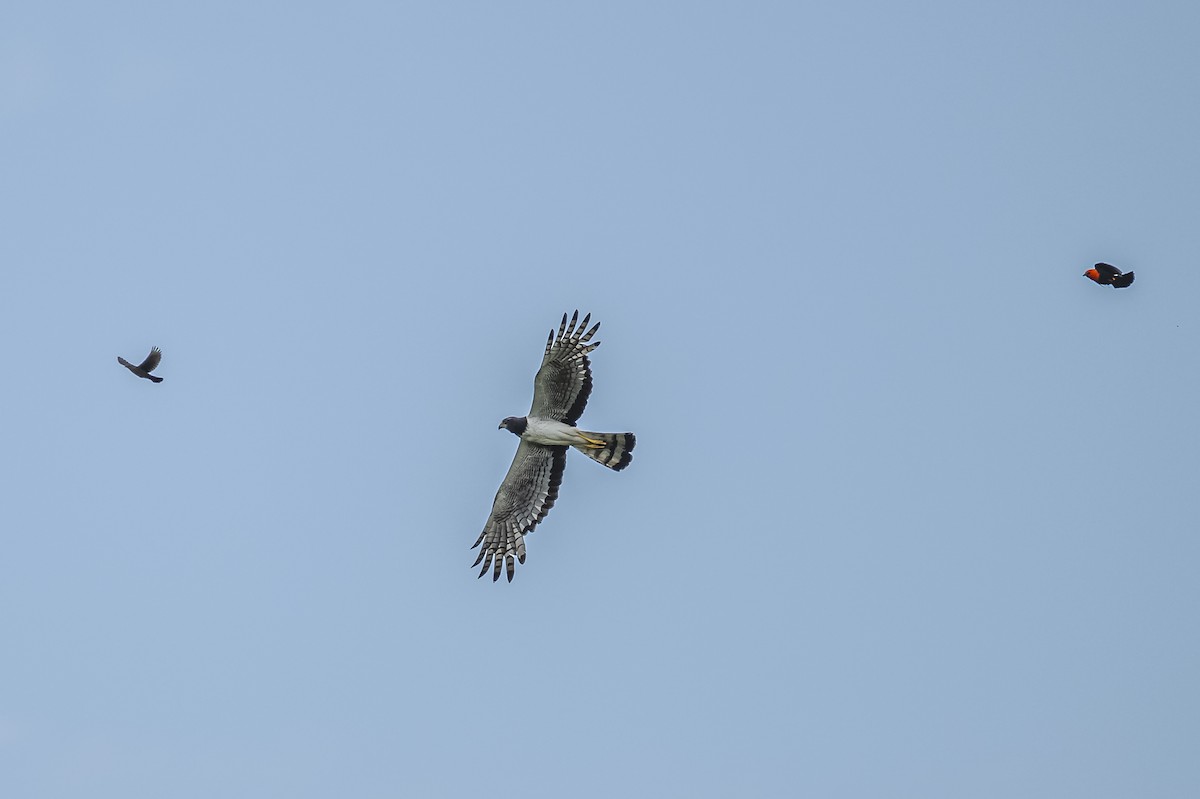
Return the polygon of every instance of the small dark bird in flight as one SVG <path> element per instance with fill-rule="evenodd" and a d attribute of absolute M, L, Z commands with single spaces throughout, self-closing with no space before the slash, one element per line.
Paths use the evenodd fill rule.
<path fill-rule="evenodd" d="M 162 355 L 158 347 L 154 347 L 146 358 L 141 364 L 137 365 L 132 364 L 118 355 L 117 361 L 124 366 L 137 376 L 148 379 L 156 383 L 162 382 L 163 378 L 150 374 L 160 363 Z"/>
<path fill-rule="evenodd" d="M 1123 273 L 1115 267 L 1106 263 L 1096 263 L 1094 268 L 1085 271 L 1084 276 L 1101 285 L 1111 285 L 1115 288 L 1122 288 L 1130 286 L 1134 280 L 1134 272 Z"/>

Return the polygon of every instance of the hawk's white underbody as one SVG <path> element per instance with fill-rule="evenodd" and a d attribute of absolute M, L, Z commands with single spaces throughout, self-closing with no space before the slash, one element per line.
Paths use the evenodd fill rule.
<path fill-rule="evenodd" d="M 578 447 L 587 445 L 588 441 L 576 427 L 558 421 L 532 416 L 527 416 L 527 426 L 522 436 L 523 439 L 534 443 L 552 446 L 571 446 Z"/>

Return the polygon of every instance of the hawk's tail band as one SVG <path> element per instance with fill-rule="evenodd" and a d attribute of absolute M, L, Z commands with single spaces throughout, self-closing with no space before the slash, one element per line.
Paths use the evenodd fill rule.
<path fill-rule="evenodd" d="M 633 433 L 600 433 L 580 431 L 581 435 L 588 439 L 605 442 L 602 448 L 583 445 L 577 445 L 576 449 L 605 466 L 618 472 L 628 466 L 632 459 L 632 451 L 635 447 L 636 439 Z"/>

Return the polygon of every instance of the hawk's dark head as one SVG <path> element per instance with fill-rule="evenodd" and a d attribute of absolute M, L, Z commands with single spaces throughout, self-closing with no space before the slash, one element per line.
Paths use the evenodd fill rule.
<path fill-rule="evenodd" d="M 500 424 L 498 429 L 507 429 L 519 437 L 521 437 L 525 431 L 527 426 L 527 417 L 506 417 Z"/>

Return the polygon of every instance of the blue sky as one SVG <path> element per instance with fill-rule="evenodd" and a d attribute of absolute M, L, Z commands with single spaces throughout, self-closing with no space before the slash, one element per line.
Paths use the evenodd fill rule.
<path fill-rule="evenodd" d="M 0 466 L 0 794 L 27 797 L 522 796 L 1189 797 L 1200 791 L 1198 456 L 1196 209 L 1200 207 L 1198 11 L 1188 3 L 347 4 L 13 4 L 0 24 L 1 326 L 9 357 Z M 573 453 L 558 504 L 528 541 L 529 557 L 511 585 L 476 580 L 470 550 L 517 443 L 497 422 L 527 410 L 546 332 L 575 307 L 602 321 L 585 428 L 638 433 L 634 464 L 616 475 Z M 1099 259 L 1138 273 L 1130 290 L 1094 286 L 1081 273 Z M 163 348 L 162 385 L 135 379 L 114 360 L 142 358 L 153 344 Z"/>

